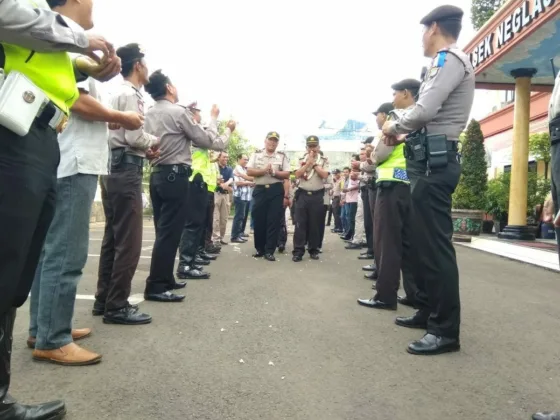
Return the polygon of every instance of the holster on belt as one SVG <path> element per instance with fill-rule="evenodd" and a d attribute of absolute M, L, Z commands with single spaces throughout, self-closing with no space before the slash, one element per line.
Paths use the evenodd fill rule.
<path fill-rule="evenodd" d="M 111 150 L 111 166 L 112 168 L 117 167 L 121 164 L 125 153 L 125 148 L 123 147 L 121 148 L 116 148 Z"/>
<path fill-rule="evenodd" d="M 420 130 L 413 133 L 407 136 L 404 149 L 404 154 L 407 159 L 419 162 L 426 161 L 427 173 L 432 168 L 445 168 L 448 164 L 448 160 L 447 153 L 450 149 L 446 135 L 440 134 L 428 135 L 425 127 Z"/>
<path fill-rule="evenodd" d="M 560 115 L 558 115 L 550 121 L 549 127 L 550 133 L 550 137 L 551 145 L 560 142 Z"/>

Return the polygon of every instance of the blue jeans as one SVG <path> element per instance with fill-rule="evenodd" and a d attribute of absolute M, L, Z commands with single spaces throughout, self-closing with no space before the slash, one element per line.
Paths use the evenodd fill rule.
<path fill-rule="evenodd" d="M 346 204 L 342 206 L 341 207 L 341 214 L 340 214 L 342 225 L 343 232 L 346 233 L 348 230 L 348 208 Z"/>
<path fill-rule="evenodd" d="M 45 241 L 31 291 L 30 308 L 30 322 L 29 335 L 36 338 L 36 348 L 42 350 L 51 350 L 60 348 L 72 342 L 71 332 L 73 315 L 78 283 L 87 260 L 89 240 L 89 226 L 91 210 L 96 191 L 98 176 L 78 174 L 73 176 L 58 179 L 57 186 L 56 211 Z"/>
<path fill-rule="evenodd" d="M 243 232 L 243 224 L 245 217 L 246 212 L 250 202 L 243 200 L 239 197 L 234 197 L 235 214 L 232 225 L 231 235 L 231 239 L 236 239 L 240 237 Z"/>

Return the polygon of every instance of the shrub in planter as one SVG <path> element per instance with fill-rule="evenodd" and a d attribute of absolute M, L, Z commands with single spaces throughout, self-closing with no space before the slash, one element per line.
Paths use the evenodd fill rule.
<path fill-rule="evenodd" d="M 484 208 L 487 213 L 493 216 L 495 224 L 500 227 L 495 232 L 501 232 L 506 225 L 509 208 L 509 201 L 511 173 L 502 173 L 488 182 Z M 527 212 L 528 216 L 532 214 L 536 205 L 544 203 L 547 195 L 550 191 L 550 180 L 544 178 L 539 176 L 534 172 L 529 172 L 528 176 L 527 205 Z"/>
<path fill-rule="evenodd" d="M 464 138 L 461 143 L 462 165 L 462 171 L 460 180 L 453 197 L 453 208 L 452 213 L 454 228 L 454 234 L 471 235 L 479 235 L 482 228 L 483 211 L 485 202 L 484 198 L 487 187 L 487 171 L 486 154 L 484 146 L 484 140 L 480 125 L 476 120 L 471 120 L 467 128 Z"/>

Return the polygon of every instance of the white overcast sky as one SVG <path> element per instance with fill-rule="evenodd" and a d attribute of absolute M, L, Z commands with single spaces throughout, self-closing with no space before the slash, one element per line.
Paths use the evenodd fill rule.
<path fill-rule="evenodd" d="M 160 68 L 169 75 L 179 90 L 182 104 L 196 99 L 206 112 L 214 102 L 219 104 L 224 117 L 231 116 L 239 123 L 238 127 L 255 144 L 261 144 L 266 132 L 276 130 L 287 143 L 300 141 L 302 134 L 312 132 L 322 120 L 335 121 L 355 119 L 373 124 L 372 111 L 381 103 L 392 99 L 390 85 L 404 78 L 419 78 L 421 69 L 427 62 L 422 53 L 420 19 L 432 9 L 443 4 L 451 4 L 461 7 L 465 12 L 459 46 L 464 46 L 474 34 L 470 21 L 470 0 L 394 0 L 390 1 L 370 0 L 286 0 L 282 1 L 262 0 L 205 0 L 184 2 L 176 0 L 141 1 L 137 0 L 94 0 L 95 32 L 103 34 L 118 46 L 137 41 L 145 48 L 150 71 Z"/>

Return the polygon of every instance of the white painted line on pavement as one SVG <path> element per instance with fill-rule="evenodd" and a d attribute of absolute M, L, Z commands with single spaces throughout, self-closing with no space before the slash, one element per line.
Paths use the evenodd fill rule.
<path fill-rule="evenodd" d="M 146 247 L 142 248 L 142 251 L 146 251 L 154 249 L 153 248 L 153 246 L 148 246 L 150 247 Z"/>
<path fill-rule="evenodd" d="M 88 240 L 93 241 L 101 241 L 104 239 L 100 238 L 101 239 L 95 238 L 91 238 Z M 146 240 L 142 240 L 142 242 L 154 242 L 154 239 L 148 239 Z"/>
<path fill-rule="evenodd" d="M 99 258 L 101 256 L 98 254 L 88 254 L 88 257 L 95 257 Z M 141 259 L 150 259 L 153 257 L 149 256 L 140 256 Z M 175 258 L 176 261 L 180 260 L 178 259 L 180 258 Z"/>
<path fill-rule="evenodd" d="M 140 294 L 135 294 L 130 296 L 128 300 L 130 304 L 138 304 L 144 301 L 144 297 L 143 294 L 139 293 Z M 77 300 L 85 300 L 94 301 L 95 299 L 95 295 L 81 295 L 79 294 L 75 296 Z"/>

